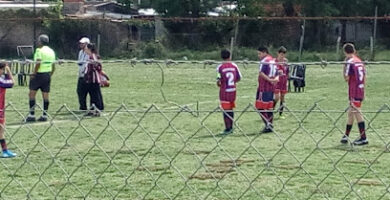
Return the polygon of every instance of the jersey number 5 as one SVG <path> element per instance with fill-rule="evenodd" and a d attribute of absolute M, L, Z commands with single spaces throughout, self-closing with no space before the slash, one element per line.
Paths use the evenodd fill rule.
<path fill-rule="evenodd" d="M 358 69 L 359 81 L 363 81 L 364 74 L 363 67 L 358 67 Z"/>

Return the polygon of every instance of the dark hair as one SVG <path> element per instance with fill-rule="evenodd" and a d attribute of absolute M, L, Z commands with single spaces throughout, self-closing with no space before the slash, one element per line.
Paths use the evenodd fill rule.
<path fill-rule="evenodd" d="M 278 51 L 278 53 L 286 53 L 287 51 L 287 49 L 283 46 L 281 46 Z"/>
<path fill-rule="evenodd" d="M 348 43 L 344 44 L 343 48 L 345 53 L 351 54 L 356 52 L 354 45 L 351 43 Z"/>
<path fill-rule="evenodd" d="M 221 51 L 221 58 L 225 60 L 230 58 L 230 51 L 226 49 L 222 50 Z"/>
<path fill-rule="evenodd" d="M 0 62 L 0 69 L 4 69 L 6 65 L 6 63 L 2 62 Z"/>
<path fill-rule="evenodd" d="M 262 46 L 257 49 L 257 50 L 261 52 L 269 53 L 267 48 L 263 46 Z"/>
<path fill-rule="evenodd" d="M 45 34 L 40 34 L 42 35 L 39 35 L 38 39 L 39 43 L 45 46 L 49 44 L 49 36 Z"/>
<path fill-rule="evenodd" d="M 97 53 L 97 52 L 95 44 L 91 43 L 89 43 L 88 45 L 87 43 L 87 48 L 91 50 L 92 53 Z"/>

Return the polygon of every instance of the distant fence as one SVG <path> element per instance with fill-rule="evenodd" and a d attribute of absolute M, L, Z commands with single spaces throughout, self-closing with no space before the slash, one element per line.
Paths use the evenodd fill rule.
<path fill-rule="evenodd" d="M 340 45 L 346 41 L 353 42 L 360 48 L 365 48 L 364 52 L 370 60 L 375 59 L 375 49 L 389 50 L 390 26 L 389 17 L 260 17 L 256 18 L 246 17 L 191 18 L 171 18 L 151 17 L 153 18 L 122 20 L 114 19 L 53 19 L 13 18 L 0 20 L 0 57 L 16 57 L 16 45 L 32 45 L 34 40 L 33 33 L 47 33 L 52 39 L 52 45 L 61 58 L 75 58 L 77 53 L 77 40 L 83 36 L 89 36 L 93 42 L 100 44 L 102 55 L 112 57 L 125 57 L 160 58 L 165 55 L 158 52 L 163 50 L 158 45 L 144 45 L 143 42 L 157 41 L 163 45 L 177 51 L 174 56 L 186 56 L 180 51 L 184 48 L 200 51 L 218 46 L 234 47 L 236 50 L 235 55 L 240 59 L 248 58 L 248 53 L 241 48 L 252 48 L 262 45 L 275 48 L 282 45 L 286 46 L 290 50 L 299 52 L 297 58 L 301 59 L 305 51 L 324 52 L 330 52 L 333 59 L 340 59 Z"/>

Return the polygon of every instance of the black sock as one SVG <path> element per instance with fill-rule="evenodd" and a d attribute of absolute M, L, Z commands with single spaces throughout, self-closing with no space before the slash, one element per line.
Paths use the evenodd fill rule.
<path fill-rule="evenodd" d="M 360 136 L 362 139 L 366 139 L 365 128 L 365 122 L 363 121 L 364 122 L 359 122 L 358 124 L 360 135 Z"/>
<path fill-rule="evenodd" d="M 30 99 L 29 102 L 30 113 L 31 115 L 35 115 L 35 106 L 36 102 L 35 99 Z"/>
<path fill-rule="evenodd" d="M 279 115 L 281 116 L 283 114 L 284 104 L 281 100 L 280 104 Z"/>
<path fill-rule="evenodd" d="M 7 150 L 7 147 L 5 139 L 0 139 L 0 143 L 2 150 L 3 151 Z"/>
<path fill-rule="evenodd" d="M 259 113 L 262 120 L 266 127 L 267 125 L 267 113 L 259 110 L 260 112 Z"/>
<path fill-rule="evenodd" d="M 47 115 L 47 113 L 49 106 L 49 100 L 44 100 L 43 103 L 44 110 L 43 115 Z"/>
<path fill-rule="evenodd" d="M 349 136 L 350 133 L 352 128 L 352 125 L 348 125 L 347 123 L 346 128 L 346 130 L 345 135 L 348 136 Z"/>
<path fill-rule="evenodd" d="M 268 118 L 269 126 L 272 126 L 273 120 L 273 110 L 269 110 L 268 114 L 267 112 Z"/>
<path fill-rule="evenodd" d="M 229 121 L 230 119 L 230 124 L 228 125 L 230 125 L 229 129 L 232 129 L 233 127 L 234 112 L 232 111 L 231 112 L 227 112 L 227 114 L 230 116 Z"/>
<path fill-rule="evenodd" d="M 223 113 L 224 120 L 225 124 L 225 129 L 228 130 L 232 129 L 233 125 L 234 112 L 230 111 L 232 112 L 229 112 Z"/>

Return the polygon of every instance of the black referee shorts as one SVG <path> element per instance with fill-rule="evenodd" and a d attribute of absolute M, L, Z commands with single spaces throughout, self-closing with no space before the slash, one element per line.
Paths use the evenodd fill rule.
<path fill-rule="evenodd" d="M 36 92 L 39 88 L 43 92 L 49 93 L 50 91 L 50 86 L 51 78 L 50 73 L 37 73 L 34 78 L 30 78 L 29 87 L 30 90 L 35 90 Z"/>

